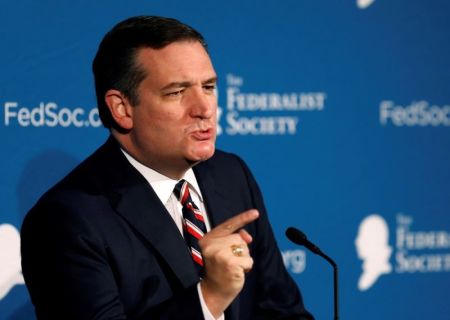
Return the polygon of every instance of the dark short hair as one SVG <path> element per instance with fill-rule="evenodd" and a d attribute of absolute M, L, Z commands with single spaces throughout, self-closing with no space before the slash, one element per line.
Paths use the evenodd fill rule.
<path fill-rule="evenodd" d="M 105 94 L 110 89 L 116 89 L 123 93 L 129 100 L 132 105 L 139 104 L 139 97 L 137 93 L 137 89 L 142 80 L 147 76 L 146 72 L 136 63 L 135 58 L 139 49 L 144 48 L 160 49 L 172 43 L 180 41 L 199 41 L 206 50 L 207 46 L 203 36 L 193 28 L 175 19 L 155 16 L 138 16 L 124 20 L 113 27 L 105 36 L 101 42 L 93 62 L 93 69 L 98 107 L 101 121 L 106 128 L 114 127 L 119 129 L 112 116 L 105 102 Z"/>

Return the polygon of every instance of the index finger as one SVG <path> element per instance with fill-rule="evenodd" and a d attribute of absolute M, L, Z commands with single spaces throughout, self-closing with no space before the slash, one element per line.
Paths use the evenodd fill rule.
<path fill-rule="evenodd" d="M 209 236 L 217 237 L 221 237 L 229 235 L 235 232 L 255 220 L 259 217 L 259 213 L 256 209 L 252 209 L 243 212 L 227 220 L 221 224 L 212 229 L 208 232 Z"/>

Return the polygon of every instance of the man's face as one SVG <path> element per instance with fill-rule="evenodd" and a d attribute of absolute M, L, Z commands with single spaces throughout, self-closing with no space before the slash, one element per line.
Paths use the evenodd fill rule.
<path fill-rule="evenodd" d="M 217 100 L 215 92 L 216 86 L 216 74 L 209 57 L 202 45 L 196 41 L 184 41 L 173 43 L 161 49 L 144 48 L 139 50 L 136 59 L 137 64 L 147 72 L 147 76 L 140 84 L 137 91 L 140 102 L 132 108 L 132 127 L 129 138 L 129 152 L 142 163 L 166 175 L 173 176 L 172 171 L 177 172 L 185 170 L 200 161 L 210 158 L 213 154 L 215 149 Z"/>

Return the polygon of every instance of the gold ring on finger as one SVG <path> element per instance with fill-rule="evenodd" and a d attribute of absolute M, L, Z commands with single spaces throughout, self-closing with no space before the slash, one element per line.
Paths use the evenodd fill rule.
<path fill-rule="evenodd" d="M 242 245 L 232 245 L 231 248 L 233 255 L 237 257 L 242 257 L 244 253 L 244 249 Z"/>

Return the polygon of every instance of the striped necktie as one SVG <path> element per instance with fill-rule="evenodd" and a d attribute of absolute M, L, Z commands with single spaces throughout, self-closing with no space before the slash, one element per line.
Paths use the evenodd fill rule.
<path fill-rule="evenodd" d="M 178 182 L 174 189 L 174 193 L 182 205 L 183 221 L 183 232 L 184 238 L 188 245 L 189 246 L 194 263 L 198 271 L 200 276 L 203 276 L 204 270 L 203 261 L 198 242 L 206 232 L 206 228 L 203 214 L 198 208 L 192 200 L 189 191 L 188 183 L 183 179 Z"/>

